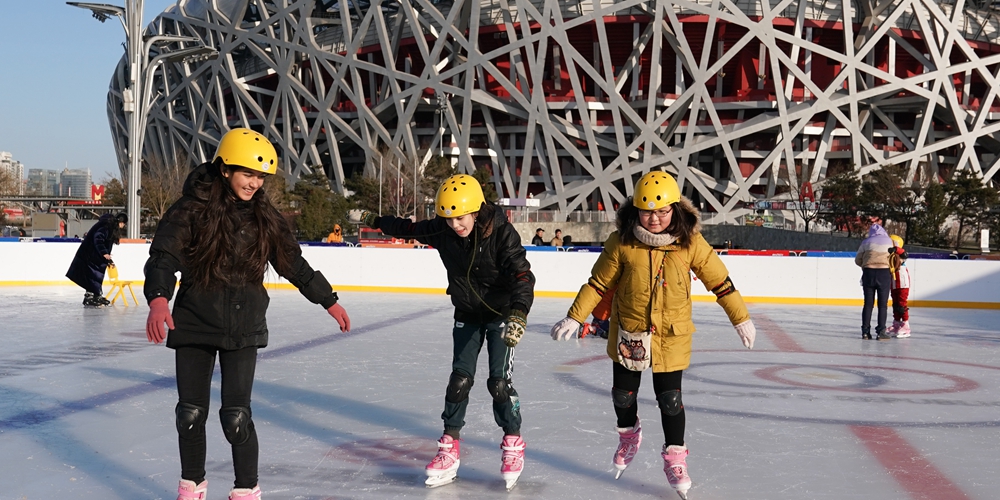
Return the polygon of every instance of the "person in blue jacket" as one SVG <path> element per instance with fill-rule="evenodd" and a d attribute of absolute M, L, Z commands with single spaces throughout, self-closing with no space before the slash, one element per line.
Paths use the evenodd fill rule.
<path fill-rule="evenodd" d="M 112 262 L 111 248 L 119 242 L 128 219 L 124 212 L 116 215 L 104 214 L 85 236 L 77 251 L 66 276 L 85 290 L 83 305 L 89 307 L 101 307 L 111 304 L 103 295 L 103 282 L 107 266 Z"/>

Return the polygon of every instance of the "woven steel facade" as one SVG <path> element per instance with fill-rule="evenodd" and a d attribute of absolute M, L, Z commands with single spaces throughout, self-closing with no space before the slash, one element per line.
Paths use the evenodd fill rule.
<path fill-rule="evenodd" d="M 684 192 L 720 223 L 743 213 L 738 201 L 793 197 L 805 180 L 820 188 L 828 171 L 843 169 L 867 172 L 892 163 L 906 166 L 911 180 L 925 181 L 954 169 L 973 169 L 991 181 L 1000 167 L 1000 103 L 997 99 L 1000 19 L 982 3 L 929 0 L 866 1 L 804 0 L 773 1 L 341 0 L 183 0 L 152 22 L 152 32 L 197 36 L 223 54 L 213 62 L 165 64 L 154 78 L 144 157 L 207 159 L 229 127 L 247 126 L 266 134 L 280 150 L 282 174 L 296 176 L 321 164 L 341 193 L 345 178 L 360 170 L 375 174 L 374 151 L 381 149 L 396 162 L 418 166 L 436 154 L 448 155 L 463 172 L 486 166 L 501 197 L 540 199 L 542 210 L 610 210 L 631 194 L 634 179 L 653 168 L 676 174 Z M 124 61 L 112 81 L 108 110 L 122 166 L 127 132 L 121 101 Z"/>

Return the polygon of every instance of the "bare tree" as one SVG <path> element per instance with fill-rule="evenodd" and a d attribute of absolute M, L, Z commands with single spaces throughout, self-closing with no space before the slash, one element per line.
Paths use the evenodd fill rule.
<path fill-rule="evenodd" d="M 159 221 L 169 207 L 181 197 L 183 184 L 190 170 L 190 161 L 183 153 L 178 153 L 173 159 L 166 161 L 160 158 L 156 158 L 143 164 L 141 204 L 143 209 L 148 210 L 148 215 L 154 224 Z"/>
<path fill-rule="evenodd" d="M 19 180 L 15 177 L 13 173 L 7 170 L 0 169 L 0 196 L 6 196 L 19 194 L 18 184 Z M 0 223 L 6 223 L 6 216 L 3 210 L 7 206 L 2 202 L 0 202 Z"/>
<path fill-rule="evenodd" d="M 109 206 L 125 206 L 127 198 L 124 184 L 116 177 L 112 176 L 108 176 L 101 180 L 101 184 L 106 188 L 102 200 L 102 204 Z"/>

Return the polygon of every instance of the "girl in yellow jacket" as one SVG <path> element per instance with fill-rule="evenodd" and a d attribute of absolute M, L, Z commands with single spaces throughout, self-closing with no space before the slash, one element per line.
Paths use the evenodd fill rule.
<path fill-rule="evenodd" d="M 684 441 L 685 413 L 681 398 L 682 371 L 690 365 L 692 335 L 691 270 L 714 293 L 746 347 L 752 348 L 756 331 L 740 293 L 735 288 L 722 261 L 700 233 L 699 214 L 690 201 L 682 197 L 676 181 L 663 171 L 653 171 L 644 175 L 636 184 L 632 202 L 624 204 L 617 214 L 617 231 L 610 235 L 588 281 L 577 295 L 566 317 L 552 327 L 551 334 L 554 340 L 566 340 L 576 336 L 582 323 L 607 292 L 614 290 L 607 351 L 613 362 L 613 398 L 620 441 L 613 458 L 618 478 L 634 457 L 641 441 L 641 427 L 638 417 L 636 398 L 643 370 L 652 366 L 654 391 L 660 410 L 665 440 L 661 453 L 668 482 L 684 499 L 691 483 L 686 464 L 687 448 Z"/>

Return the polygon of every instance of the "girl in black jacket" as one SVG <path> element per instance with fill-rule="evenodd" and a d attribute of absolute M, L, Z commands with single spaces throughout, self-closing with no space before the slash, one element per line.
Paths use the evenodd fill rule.
<path fill-rule="evenodd" d="M 448 274 L 448 292 L 455 307 L 455 321 L 452 333 L 454 343 L 452 371 L 445 395 L 444 433 L 438 442 L 438 453 L 426 468 L 428 487 L 440 486 L 455 480 L 460 462 L 460 431 L 463 425 L 479 353 L 485 344 L 489 357 L 489 377 L 486 383 L 493 400 L 493 412 L 496 423 L 503 429 L 501 474 L 510 489 L 522 472 L 525 446 L 520 434 L 521 419 L 518 395 L 511 382 L 514 347 L 523 335 L 528 311 L 533 301 L 534 278 L 519 235 L 496 205 L 486 202 L 480 185 L 473 177 L 461 174 L 448 178 L 437 192 L 435 206 L 438 217 L 420 222 L 389 216 L 380 217 L 365 211 L 353 210 L 347 215 L 350 222 L 361 223 L 395 237 L 412 238 L 437 250 Z"/>
<path fill-rule="evenodd" d="M 301 250 L 283 217 L 272 205 L 262 187 L 264 178 L 276 171 L 277 152 L 262 134 L 240 127 L 227 133 L 221 140 L 214 161 L 197 166 L 186 179 L 182 198 L 172 205 L 159 224 L 145 268 L 144 292 L 150 308 L 146 329 L 149 341 L 159 343 L 166 339 L 167 347 L 174 348 L 179 401 L 175 409 L 182 471 L 177 500 L 206 499 L 205 461 L 206 453 L 205 425 L 208 415 L 212 374 L 218 354 L 222 377 L 220 420 L 234 458 L 235 482 L 229 498 L 233 500 L 260 499 L 258 483 L 258 441 L 251 415 L 250 399 L 258 349 L 266 346 L 269 338 L 265 319 L 268 297 L 262 281 L 268 264 L 297 288 L 311 302 L 322 305 L 345 332 L 350 329 L 350 321 L 328 281 L 302 258 Z M 172 315 L 167 307 L 176 285 L 175 272 L 182 274 Z"/>

